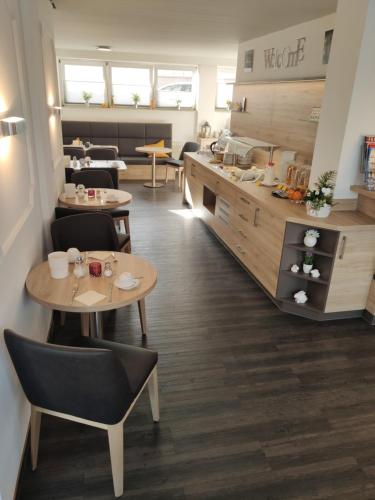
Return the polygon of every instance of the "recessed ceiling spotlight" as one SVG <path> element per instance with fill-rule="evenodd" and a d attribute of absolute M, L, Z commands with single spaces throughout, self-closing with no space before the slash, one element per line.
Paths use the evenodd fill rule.
<path fill-rule="evenodd" d="M 110 51 L 112 50 L 111 46 L 103 45 L 99 45 L 95 48 L 97 48 L 97 50 L 104 51 Z"/>

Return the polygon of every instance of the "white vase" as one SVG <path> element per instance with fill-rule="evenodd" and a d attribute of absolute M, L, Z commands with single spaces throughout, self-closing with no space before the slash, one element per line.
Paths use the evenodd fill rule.
<path fill-rule="evenodd" d="M 308 265 L 309 264 L 303 264 L 303 271 L 305 274 L 309 274 L 313 267 L 313 265 L 312 264 Z"/>
<path fill-rule="evenodd" d="M 306 237 L 305 235 L 303 242 L 304 240 L 304 245 L 311 248 L 315 246 L 317 243 L 317 239 L 316 237 L 311 235 L 307 235 Z"/>
<path fill-rule="evenodd" d="M 327 204 L 322 207 L 318 209 L 313 208 L 311 202 L 307 202 L 306 205 L 306 210 L 308 215 L 313 217 L 324 218 L 328 217 L 330 215 L 332 207 L 330 207 L 332 206 Z"/>

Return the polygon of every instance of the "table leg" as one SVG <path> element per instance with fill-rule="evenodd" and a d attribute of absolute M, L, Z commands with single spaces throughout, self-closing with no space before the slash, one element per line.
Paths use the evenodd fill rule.
<path fill-rule="evenodd" d="M 142 334 L 146 336 L 148 333 L 147 321 L 146 316 L 145 303 L 145 299 L 143 298 L 138 301 L 138 307 L 140 319 L 141 324 Z"/>
<path fill-rule="evenodd" d="M 81 313 L 81 334 L 84 336 L 88 337 L 90 334 L 90 315 L 87 313 Z"/>
<path fill-rule="evenodd" d="M 90 313 L 90 333 L 91 337 L 98 338 L 103 338 L 103 317 L 101 312 L 93 312 L 95 313 Z"/>
<path fill-rule="evenodd" d="M 145 187 L 154 188 L 159 188 L 164 186 L 165 184 L 157 182 L 156 181 L 156 153 L 153 153 L 152 156 L 152 181 L 144 184 Z"/>

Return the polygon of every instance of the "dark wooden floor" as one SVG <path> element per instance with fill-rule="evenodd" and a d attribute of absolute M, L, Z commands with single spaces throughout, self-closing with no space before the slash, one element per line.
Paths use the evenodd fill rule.
<path fill-rule="evenodd" d="M 134 194 L 131 216 L 133 252 L 152 261 L 160 272 L 158 286 L 148 298 L 147 307 L 150 329 L 147 345 L 160 353 L 161 423 L 153 425 L 146 393 L 125 424 L 125 499 L 130 500 L 187 500 L 226 499 L 267 500 L 318 499 L 345 500 L 375 499 L 375 329 L 361 320 L 351 320 L 317 323 L 281 313 L 199 220 L 182 218 L 189 213 L 180 203 L 181 196 L 173 186 L 153 191 L 135 183 L 126 187 Z M 101 500 L 113 498 L 108 446 L 105 432 L 45 416 L 42 423 L 39 466 L 36 472 L 31 473 L 27 457 L 22 478 L 20 498 L 26 500 L 73 500 L 90 499 Z M 141 334 L 137 310 L 136 305 L 106 317 L 105 338 L 141 346 Z M 78 332 L 78 320 L 71 315 L 64 330 L 58 328 L 55 334 L 61 338 Z M 172 210 L 183 210 L 181 215 Z"/>

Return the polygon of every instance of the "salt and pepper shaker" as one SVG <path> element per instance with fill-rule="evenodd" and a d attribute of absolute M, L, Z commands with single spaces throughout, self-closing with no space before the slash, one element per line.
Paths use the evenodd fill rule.
<path fill-rule="evenodd" d="M 113 273 L 111 262 L 105 262 L 104 272 L 103 273 L 105 277 L 110 277 L 114 274 Z"/>
<path fill-rule="evenodd" d="M 84 261 L 81 255 L 80 255 L 76 258 L 75 263 L 74 270 L 73 272 L 76 278 L 83 278 L 86 274 L 86 270 L 85 266 Z"/>

